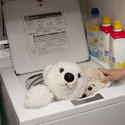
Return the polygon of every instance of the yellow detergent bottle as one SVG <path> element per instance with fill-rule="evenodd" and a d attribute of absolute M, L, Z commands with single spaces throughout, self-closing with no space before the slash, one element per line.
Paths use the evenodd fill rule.
<path fill-rule="evenodd" d="M 122 28 L 122 26 L 121 21 L 115 21 L 114 24 L 114 29 L 111 33 L 111 62 L 112 66 L 114 69 L 118 69 L 125 68 L 125 32 Z"/>

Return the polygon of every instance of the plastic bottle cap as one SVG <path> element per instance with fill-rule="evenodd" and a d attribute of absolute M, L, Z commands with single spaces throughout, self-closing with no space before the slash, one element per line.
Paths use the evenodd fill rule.
<path fill-rule="evenodd" d="M 92 8 L 91 13 L 93 16 L 98 16 L 99 14 L 100 13 L 98 8 Z"/>
<path fill-rule="evenodd" d="M 114 21 L 114 30 L 118 30 L 122 29 L 122 26 L 121 21 Z"/>
<path fill-rule="evenodd" d="M 103 20 L 103 24 L 111 24 L 111 20 L 109 16 L 104 16 Z"/>

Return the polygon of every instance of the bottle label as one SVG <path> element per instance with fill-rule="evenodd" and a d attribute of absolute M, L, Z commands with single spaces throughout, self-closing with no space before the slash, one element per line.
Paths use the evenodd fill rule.
<path fill-rule="evenodd" d="M 87 28 L 87 38 L 89 50 L 89 53 L 91 56 L 98 57 L 98 40 L 99 30 L 99 26 L 95 26 L 87 25 L 86 30 Z"/>
<path fill-rule="evenodd" d="M 111 38 L 111 64 L 112 68 L 117 69 L 125 68 L 125 56 L 124 52 L 125 48 L 125 42 L 124 44 L 125 39 L 115 39 Z"/>
<path fill-rule="evenodd" d="M 95 25 L 87 25 L 86 28 L 88 31 L 99 32 L 100 31 L 100 27 Z"/>
<path fill-rule="evenodd" d="M 110 63 L 110 33 L 107 34 L 101 31 L 99 33 L 99 45 L 98 43 L 99 47 L 99 59 L 105 62 Z"/>
<path fill-rule="evenodd" d="M 113 66 L 114 69 L 120 69 L 125 68 L 125 62 L 116 62 Z"/>

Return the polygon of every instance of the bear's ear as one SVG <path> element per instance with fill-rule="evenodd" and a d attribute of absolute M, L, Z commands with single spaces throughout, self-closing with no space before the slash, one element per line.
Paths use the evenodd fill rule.
<path fill-rule="evenodd" d="M 51 64 L 47 66 L 44 70 L 43 74 L 43 78 L 45 78 L 45 77 L 48 72 L 52 67 L 54 65 Z"/>

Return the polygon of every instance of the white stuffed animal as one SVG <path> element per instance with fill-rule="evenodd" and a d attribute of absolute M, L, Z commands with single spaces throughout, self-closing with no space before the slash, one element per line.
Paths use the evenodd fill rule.
<path fill-rule="evenodd" d="M 73 99 L 77 99 L 81 97 L 82 96 L 87 83 L 84 72 L 83 71 L 77 64 L 69 62 L 59 62 L 59 63 L 52 65 L 47 66 L 44 71 L 43 74 L 44 84 L 39 84 L 31 87 L 28 91 L 25 98 L 25 107 L 30 108 L 39 108 L 45 106 L 50 103 L 54 101 L 54 99 L 58 100 Z"/>
<path fill-rule="evenodd" d="M 87 80 L 87 84 L 85 89 L 84 92 L 83 97 L 82 95 L 83 98 L 94 94 L 100 90 L 104 88 L 106 88 L 110 86 L 111 84 L 111 82 L 110 81 L 105 83 L 101 82 L 101 80 L 105 77 L 102 72 L 101 72 L 97 69 L 96 69 L 89 67 L 84 66 L 83 69 L 84 72 Z"/>

